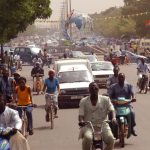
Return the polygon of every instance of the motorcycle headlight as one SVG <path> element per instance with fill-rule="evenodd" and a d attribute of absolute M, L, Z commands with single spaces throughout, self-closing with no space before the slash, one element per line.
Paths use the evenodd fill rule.
<path fill-rule="evenodd" d="M 94 140 L 97 141 L 101 140 L 102 138 L 101 133 L 99 131 L 98 133 L 94 133 Z"/>

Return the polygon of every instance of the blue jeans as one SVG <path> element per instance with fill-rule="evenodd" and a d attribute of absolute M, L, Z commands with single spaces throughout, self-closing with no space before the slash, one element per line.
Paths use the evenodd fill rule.
<path fill-rule="evenodd" d="M 28 122 L 28 125 L 27 130 L 32 130 L 33 128 L 33 124 L 32 111 L 30 111 L 26 110 L 26 114 Z M 22 110 L 23 112 L 22 108 L 17 108 L 17 110 L 19 114 L 20 118 L 22 118 Z M 30 107 L 30 106 L 29 105 L 29 107 Z"/>

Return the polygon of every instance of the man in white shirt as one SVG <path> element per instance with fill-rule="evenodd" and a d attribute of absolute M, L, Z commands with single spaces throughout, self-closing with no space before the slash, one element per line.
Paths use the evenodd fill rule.
<path fill-rule="evenodd" d="M 109 98 L 104 96 L 99 95 L 99 90 L 98 86 L 95 82 L 91 82 L 93 83 L 90 83 L 89 88 L 90 96 L 88 96 L 84 98 L 80 101 L 79 108 L 79 123 L 81 124 L 87 121 L 91 121 L 93 125 L 95 130 L 101 131 L 101 127 L 102 129 L 102 133 L 103 139 L 106 145 L 106 146 L 105 150 L 113 150 L 114 144 L 114 138 L 108 123 L 106 123 L 108 114 L 110 111 L 112 114 L 112 120 L 115 124 L 116 122 L 116 117 L 114 108 Z M 81 130 L 79 137 L 80 138 L 82 138 L 82 150 L 90 150 L 91 148 L 91 147 L 93 136 L 91 129 L 87 127 L 86 127 L 82 129 Z M 103 125 L 103 129 L 102 127 Z"/>
<path fill-rule="evenodd" d="M 18 54 L 17 53 L 14 57 L 15 62 L 16 61 L 19 61 L 20 59 L 20 55 Z"/>
<path fill-rule="evenodd" d="M 7 128 L 5 129 L 10 128 L 12 128 L 12 130 L 16 130 L 16 132 L 17 133 L 11 136 L 9 141 L 10 145 L 10 149 L 13 150 L 30 150 L 28 143 L 24 136 L 18 131 L 17 130 L 21 130 L 22 124 L 22 122 L 19 116 L 18 112 L 6 106 L 6 100 L 5 102 L 4 98 L 2 94 L 0 94 L 0 127 Z"/>
<path fill-rule="evenodd" d="M 17 71 L 19 69 L 20 57 L 19 53 L 15 55 L 14 58 L 16 66 Z"/>
<path fill-rule="evenodd" d="M 41 67 L 43 62 L 42 59 L 37 56 L 39 55 L 36 55 L 35 58 L 34 57 L 32 61 L 34 66 L 36 66 L 37 61 L 40 65 Z"/>

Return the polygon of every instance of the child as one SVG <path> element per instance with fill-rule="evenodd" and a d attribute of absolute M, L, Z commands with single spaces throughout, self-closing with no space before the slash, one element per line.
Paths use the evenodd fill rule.
<path fill-rule="evenodd" d="M 32 111 L 28 109 L 32 108 L 30 107 L 32 104 L 32 98 L 31 91 L 30 87 L 26 85 L 26 78 L 22 77 L 20 77 L 19 80 L 19 84 L 16 88 L 17 101 L 17 105 L 20 106 L 30 106 L 27 108 L 27 112 L 26 114 L 28 121 L 28 127 L 29 135 L 33 135 L 33 124 L 32 115 Z M 22 114 L 22 109 L 20 108 L 18 108 L 19 115 L 21 118 Z"/>

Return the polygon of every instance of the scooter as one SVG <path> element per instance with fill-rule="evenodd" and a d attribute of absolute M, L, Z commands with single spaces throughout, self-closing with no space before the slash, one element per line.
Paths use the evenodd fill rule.
<path fill-rule="evenodd" d="M 0 150 L 10 150 L 9 138 L 17 132 L 17 130 L 14 130 L 10 128 L 6 128 L 6 129 L 2 127 L 0 127 Z"/>
<path fill-rule="evenodd" d="M 147 93 L 148 89 L 148 76 L 144 74 L 140 73 L 139 72 L 138 79 L 138 83 L 137 84 L 139 89 L 139 93 L 142 93 L 143 90 L 145 94 Z"/>
<path fill-rule="evenodd" d="M 0 136 L 0 150 L 10 150 L 10 145 L 8 140 L 4 138 L 1 138 Z"/>
<path fill-rule="evenodd" d="M 80 122 L 79 125 L 81 128 L 86 126 L 90 128 L 91 128 L 93 136 L 93 141 L 91 146 L 91 150 L 96 150 L 97 149 L 104 150 L 104 142 L 102 136 L 102 130 L 104 123 L 108 123 L 110 121 L 104 121 L 101 127 L 100 131 L 96 131 L 93 126 L 92 122 L 88 121 L 86 122 Z"/>
<path fill-rule="evenodd" d="M 112 100 L 112 102 L 114 106 L 116 111 L 117 125 L 113 125 L 112 123 L 111 128 L 115 138 L 120 140 L 120 146 L 123 147 L 125 146 L 125 138 L 129 138 L 131 135 L 131 112 L 130 103 L 133 102 L 134 102 L 134 100 L 126 99 L 123 97 L 119 97 L 118 99 L 114 100 Z"/>

